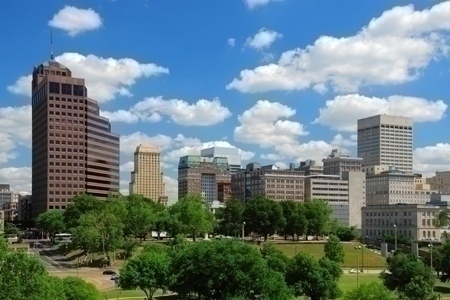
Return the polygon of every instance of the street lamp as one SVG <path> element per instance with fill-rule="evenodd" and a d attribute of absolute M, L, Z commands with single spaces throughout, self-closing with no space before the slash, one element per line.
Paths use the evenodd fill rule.
<path fill-rule="evenodd" d="M 428 246 L 430 249 L 430 267 L 433 268 L 433 246 L 432 244 L 428 244 Z"/>
<path fill-rule="evenodd" d="M 360 273 L 359 264 L 359 249 L 361 249 L 361 246 L 355 246 L 355 248 L 357 251 L 356 250 L 357 256 L 357 271 L 356 269 L 357 275 L 357 288 L 359 288 L 359 271 Z"/>
<path fill-rule="evenodd" d="M 395 234 L 395 251 L 397 251 L 397 226 L 398 225 L 394 224 Z"/>
<path fill-rule="evenodd" d="M 245 223 L 246 225 L 245 220 L 242 224 L 242 242 L 244 243 L 245 242 L 244 238 L 245 234 Z"/>

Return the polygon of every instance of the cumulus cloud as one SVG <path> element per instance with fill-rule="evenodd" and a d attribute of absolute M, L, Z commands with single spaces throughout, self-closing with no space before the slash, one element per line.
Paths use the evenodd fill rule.
<path fill-rule="evenodd" d="M 413 167 L 415 173 L 416 172 L 424 174 L 428 177 L 433 176 L 436 171 L 450 171 L 450 143 L 437 143 L 436 145 L 423 147 L 424 148 L 416 148 L 413 153 L 414 157 L 414 163 Z"/>
<path fill-rule="evenodd" d="M 171 205 L 175 203 L 177 201 L 178 197 L 178 183 L 177 179 L 175 179 L 169 176 L 164 175 L 163 180 L 165 184 L 165 192 L 169 199 L 169 203 L 167 204 Z"/>
<path fill-rule="evenodd" d="M 120 185 L 119 190 L 121 194 L 126 196 L 129 195 L 129 181 L 127 180 L 120 180 Z"/>
<path fill-rule="evenodd" d="M 52 27 L 56 28 L 61 29 L 69 33 L 72 37 L 82 32 L 92 30 L 98 29 L 102 24 L 102 20 L 99 14 L 92 9 L 81 9 L 71 6 L 66 6 L 54 15 L 52 20 L 50 20 L 48 24 Z"/>
<path fill-rule="evenodd" d="M 101 102 L 107 102 L 119 95 L 124 96 L 133 96 L 129 88 L 135 84 L 137 79 L 145 77 L 145 78 L 169 73 L 168 69 L 152 63 L 140 63 L 133 59 L 129 58 L 122 58 L 118 59 L 112 58 L 105 58 L 90 54 L 86 56 L 78 53 L 65 53 L 56 57 L 55 60 L 69 68 L 72 72 L 72 76 L 76 77 L 85 78 L 89 97 Z M 16 94 L 21 94 L 31 96 L 31 76 L 22 76 L 12 85 L 8 86 L 8 90 Z"/>
<path fill-rule="evenodd" d="M 174 123 L 186 126 L 207 126 L 216 124 L 222 122 L 232 115 L 228 108 L 224 107 L 218 99 L 209 100 L 201 99 L 195 103 L 191 104 L 183 100 L 175 99 L 165 100 L 160 96 L 147 98 L 135 104 L 129 111 L 121 110 L 114 112 L 109 112 L 105 111 L 101 114 L 113 121 L 131 123 L 135 123 L 140 120 L 150 122 L 158 122 L 162 120 L 162 115 L 169 116 Z"/>
<path fill-rule="evenodd" d="M 11 189 L 16 192 L 23 194 L 31 194 L 31 167 L 23 167 L 19 168 L 13 167 L 7 167 L 5 168 L 0 168 L 0 182 L 7 183 L 11 184 Z"/>
<path fill-rule="evenodd" d="M 356 146 L 357 144 L 357 136 L 356 134 L 352 134 L 347 140 L 342 134 L 338 134 L 334 136 L 332 142 L 331 140 L 331 145 L 342 147 L 349 147 Z"/>
<path fill-rule="evenodd" d="M 296 113 L 295 109 L 289 107 L 276 102 L 270 102 L 266 100 L 260 100 L 253 106 L 237 118 L 241 124 L 234 131 L 234 140 L 246 143 L 254 143 L 259 144 L 263 147 L 269 147 L 281 144 L 289 144 L 296 143 L 297 137 L 308 134 L 301 123 L 281 119 L 292 117 Z"/>
<path fill-rule="evenodd" d="M 282 38 L 283 35 L 275 31 L 264 28 L 262 28 L 252 37 L 247 38 L 246 44 L 245 45 L 253 48 L 257 50 L 261 50 L 264 49 L 269 48 L 276 39 L 281 38 Z"/>
<path fill-rule="evenodd" d="M 120 137 L 120 151 L 127 154 L 133 154 L 135 151 L 137 146 L 141 144 L 145 145 L 150 146 L 158 147 L 160 151 L 167 149 L 171 146 L 172 142 L 172 137 L 160 134 L 153 136 L 149 136 L 144 133 L 140 132 L 136 132 L 130 135 L 124 135 Z"/>
<path fill-rule="evenodd" d="M 18 157 L 19 153 L 16 148 L 19 146 L 31 147 L 31 106 L 24 106 L 20 107 L 0 107 L 0 163 L 5 163 Z"/>
<path fill-rule="evenodd" d="M 312 45 L 287 51 L 282 54 L 278 62 L 260 66 L 254 69 L 247 69 L 240 72 L 240 76 L 227 85 L 227 89 L 236 89 L 242 92 L 262 92 L 270 90 L 302 90 L 312 87 L 320 92 L 326 91 L 329 87 L 338 92 L 355 92 L 362 86 L 399 84 L 416 79 L 431 60 L 439 58 L 447 53 L 449 48 L 448 40 L 442 35 L 450 30 L 450 1 L 435 4 L 431 9 L 416 12 L 412 5 L 396 7 L 384 12 L 380 17 L 373 19 L 355 35 L 347 37 L 338 38 L 330 36 L 321 36 Z"/>
<path fill-rule="evenodd" d="M 351 94 L 338 96 L 331 100 L 326 101 L 325 107 L 320 109 L 320 116 L 313 122 L 331 127 L 333 130 L 354 132 L 357 128 L 357 120 L 363 118 L 379 114 L 398 115 L 413 118 L 415 122 L 435 122 L 440 120 L 445 117 L 445 113 L 448 106 L 442 100 L 432 101 L 421 98 L 402 96 L 391 96 L 387 98 L 368 97 L 357 94 Z"/>
<path fill-rule="evenodd" d="M 233 38 L 229 38 L 228 40 L 227 38 L 227 43 L 230 47 L 234 47 L 235 45 L 236 40 Z"/>
<path fill-rule="evenodd" d="M 256 8 L 259 7 L 267 5 L 270 2 L 279 1 L 283 1 L 281 0 L 243 0 L 248 8 L 251 10 Z"/>
<path fill-rule="evenodd" d="M 134 170 L 134 163 L 133 161 L 129 161 L 121 165 L 120 166 L 120 172 L 130 172 Z"/>

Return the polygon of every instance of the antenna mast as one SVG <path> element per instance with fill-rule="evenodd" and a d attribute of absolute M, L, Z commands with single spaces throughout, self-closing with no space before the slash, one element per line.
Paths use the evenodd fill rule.
<path fill-rule="evenodd" d="M 53 52 L 53 48 L 52 33 L 52 28 L 50 28 L 50 53 L 51 51 L 50 56 L 51 60 L 55 59 L 54 58 Z"/>

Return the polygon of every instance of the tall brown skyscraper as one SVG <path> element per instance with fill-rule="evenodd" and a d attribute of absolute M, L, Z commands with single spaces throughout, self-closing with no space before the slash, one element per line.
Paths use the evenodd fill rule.
<path fill-rule="evenodd" d="M 101 198 L 107 197 L 109 193 L 119 192 L 119 136 L 111 132 L 109 120 L 99 115 L 99 107 L 96 101 L 88 98 L 88 92 L 85 86 L 85 80 L 80 78 L 74 78 L 68 68 L 54 60 L 52 55 L 50 60 L 34 68 L 32 84 L 32 215 L 35 219 L 39 214 L 51 209 L 65 209 L 68 203 L 77 194 L 86 193 Z"/>

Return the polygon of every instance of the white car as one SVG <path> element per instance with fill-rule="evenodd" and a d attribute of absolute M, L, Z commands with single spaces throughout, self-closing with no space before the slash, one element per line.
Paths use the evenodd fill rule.
<path fill-rule="evenodd" d="M 350 272 L 348 273 L 353 274 L 359 273 L 361 272 L 355 269 L 352 269 L 348 271 Z"/>

